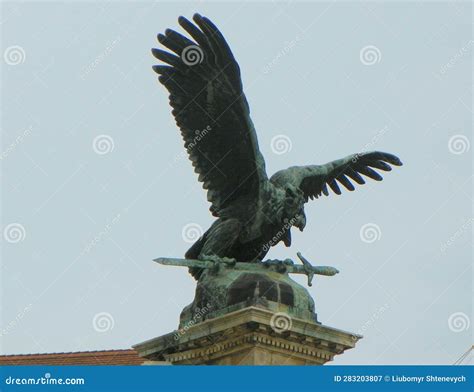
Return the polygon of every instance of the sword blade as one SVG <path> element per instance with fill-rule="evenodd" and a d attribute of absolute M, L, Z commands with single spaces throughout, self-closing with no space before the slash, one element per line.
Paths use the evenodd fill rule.
<path fill-rule="evenodd" d="M 181 266 L 188 267 L 209 268 L 209 262 L 208 262 L 201 260 L 191 259 L 171 258 L 162 257 L 152 260 L 162 265 Z"/>

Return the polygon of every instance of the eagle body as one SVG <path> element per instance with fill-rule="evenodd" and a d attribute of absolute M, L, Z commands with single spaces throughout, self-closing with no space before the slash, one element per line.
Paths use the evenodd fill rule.
<path fill-rule="evenodd" d="M 286 191 L 268 182 L 263 193 L 258 207 L 251 221 L 242 220 L 236 217 L 218 218 L 196 243 L 189 249 L 185 256 L 191 259 L 203 258 L 214 255 L 220 257 L 232 258 L 239 262 L 250 262 L 262 260 L 268 252 L 271 247 L 282 241 L 287 246 L 291 246 L 291 226 L 297 226 L 302 230 L 305 224 L 304 203 L 302 199 L 290 197 L 297 203 L 288 205 L 288 196 Z M 241 215 L 247 217 L 246 212 Z"/>
<path fill-rule="evenodd" d="M 192 22 L 182 16 L 177 20 L 189 37 L 170 29 L 158 35 L 158 40 L 167 50 L 152 48 L 152 55 L 163 63 L 153 66 L 154 71 L 159 74 L 159 80 L 169 92 L 169 101 L 187 153 L 211 204 L 210 211 L 217 219 L 186 253 L 184 257 L 195 259 L 230 258 L 240 262 L 255 262 L 263 259 L 271 247 L 282 241 L 287 246 L 291 246 L 291 228 L 295 227 L 302 231 L 307 223 L 303 205 L 308 201 L 330 193 L 341 194 L 341 186 L 349 191 L 355 190 L 354 184 L 363 185 L 367 177 L 380 182 L 382 178 L 378 171 L 391 171 L 393 166 L 402 166 L 401 161 L 395 155 L 377 151 L 358 153 L 321 165 L 294 166 L 276 173 L 268 179 L 263 157 L 259 149 L 256 131 L 250 116 L 250 109 L 243 90 L 239 66 L 222 34 L 208 18 L 195 14 Z M 194 277 L 199 278 L 201 271 L 190 269 Z"/>

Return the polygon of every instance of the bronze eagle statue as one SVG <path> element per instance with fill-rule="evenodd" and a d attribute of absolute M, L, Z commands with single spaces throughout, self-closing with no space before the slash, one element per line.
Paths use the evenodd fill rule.
<path fill-rule="evenodd" d="M 365 183 L 364 176 L 380 182 L 383 177 L 375 170 L 390 171 L 391 165 L 402 166 L 401 161 L 394 155 L 378 151 L 356 154 L 321 165 L 295 166 L 277 172 L 268 179 L 263 156 L 259 150 L 256 132 L 250 116 L 250 109 L 243 90 L 239 66 L 221 32 L 208 18 L 195 14 L 192 22 L 181 16 L 178 21 L 182 28 L 189 34 L 189 38 L 169 28 L 163 34 L 158 34 L 158 42 L 169 50 L 152 49 L 152 55 L 165 64 L 153 66 L 154 71 L 160 75 L 158 80 L 168 89 L 172 113 L 181 132 L 188 155 L 211 204 L 210 211 L 217 219 L 184 255 L 189 259 L 208 259 L 227 258 L 242 262 L 261 261 L 271 247 L 282 241 L 288 248 L 291 244 L 291 228 L 296 227 L 302 232 L 306 224 L 304 205 L 307 201 L 329 193 L 329 188 L 337 195 L 341 194 L 340 185 L 349 191 L 355 190 L 354 183 L 361 185 Z M 200 269 L 191 269 L 192 276 L 199 278 Z"/>

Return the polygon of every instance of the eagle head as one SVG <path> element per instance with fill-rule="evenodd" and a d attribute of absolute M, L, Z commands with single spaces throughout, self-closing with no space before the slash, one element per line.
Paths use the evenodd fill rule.
<path fill-rule="evenodd" d="M 302 191 L 296 187 L 289 184 L 285 190 L 284 213 L 284 222 L 290 226 L 288 229 L 292 226 L 296 227 L 302 232 L 306 224 L 306 218 L 304 208 L 305 199 Z"/>

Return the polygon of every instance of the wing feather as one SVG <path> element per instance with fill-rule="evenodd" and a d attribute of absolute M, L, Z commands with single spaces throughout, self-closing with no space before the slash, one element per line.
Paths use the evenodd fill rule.
<path fill-rule="evenodd" d="M 342 193 L 340 188 L 337 183 L 343 184 L 344 188 L 350 191 L 356 190 L 351 180 L 360 185 L 364 184 L 365 181 L 362 175 L 377 181 L 382 181 L 382 176 L 373 168 L 385 171 L 389 171 L 393 168 L 389 165 L 397 166 L 401 166 L 402 164 L 398 157 L 387 153 L 375 151 L 359 154 L 354 154 L 342 159 L 330 162 L 324 165 L 296 166 L 275 173 L 269 180 L 280 187 L 284 187 L 289 183 L 299 188 L 303 193 L 306 199 L 316 197 L 322 194 L 329 196 L 328 185 L 334 193 L 339 195 Z"/>
<path fill-rule="evenodd" d="M 160 75 L 158 79 L 168 89 L 172 113 L 181 132 L 184 144 L 199 180 L 207 191 L 207 197 L 211 204 L 211 210 L 214 215 L 221 216 L 232 213 L 234 207 L 243 204 L 234 202 L 245 200 L 247 210 L 251 211 L 252 207 L 256 208 L 262 188 L 267 180 L 263 158 L 259 150 L 256 133 L 250 117 L 249 107 L 243 91 L 239 67 L 223 35 L 209 19 L 196 14 L 193 18 L 194 23 L 183 17 L 178 18 L 179 25 L 190 35 L 191 39 L 171 29 L 167 29 L 163 34 L 158 34 L 157 39 L 169 51 L 161 49 L 152 49 L 152 55 L 166 65 L 153 65 L 153 70 Z"/>

